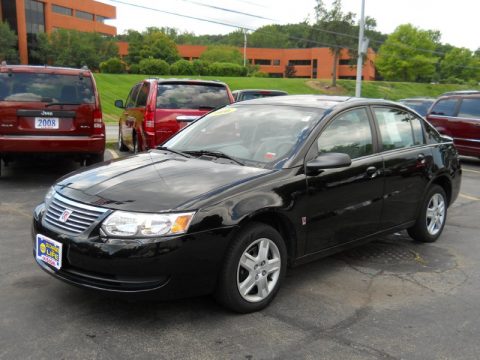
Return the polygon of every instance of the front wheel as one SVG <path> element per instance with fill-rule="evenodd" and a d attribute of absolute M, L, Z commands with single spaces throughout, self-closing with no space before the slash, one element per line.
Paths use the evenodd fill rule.
<path fill-rule="evenodd" d="M 123 137 L 120 126 L 119 129 L 118 138 L 118 142 L 117 146 L 119 151 L 124 152 L 128 150 L 128 148 L 124 143 L 123 141 Z"/>
<path fill-rule="evenodd" d="M 263 309 L 271 302 L 277 293 L 286 271 L 287 253 L 284 241 L 279 233 L 273 228 L 265 224 L 255 223 L 248 226 L 237 235 L 227 253 L 223 269 L 220 275 L 217 293 L 217 300 L 231 310 L 241 313 L 248 313 Z"/>
<path fill-rule="evenodd" d="M 421 242 L 435 242 L 441 234 L 445 225 L 447 214 L 447 200 L 445 192 L 441 186 L 437 185 L 433 185 L 429 190 L 422 205 L 421 211 L 414 226 L 408 229 L 409 235 L 415 240 Z"/>

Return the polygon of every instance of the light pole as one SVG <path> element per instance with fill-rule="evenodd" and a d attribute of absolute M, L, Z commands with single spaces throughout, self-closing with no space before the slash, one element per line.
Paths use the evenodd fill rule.
<path fill-rule="evenodd" d="M 243 29 L 244 35 L 244 41 L 243 58 L 243 65 L 245 68 L 246 64 L 246 57 L 247 41 L 247 30 L 245 29 Z"/>
<path fill-rule="evenodd" d="M 362 0 L 361 13 L 360 21 L 359 26 L 359 32 L 358 53 L 357 66 L 356 81 L 356 85 L 355 96 L 360 98 L 361 94 L 361 89 L 363 61 L 363 56 L 368 50 L 368 43 L 365 42 L 364 37 L 364 27 L 365 23 L 364 16 L 365 4 L 365 0 Z M 364 45 L 367 44 L 367 46 Z"/>

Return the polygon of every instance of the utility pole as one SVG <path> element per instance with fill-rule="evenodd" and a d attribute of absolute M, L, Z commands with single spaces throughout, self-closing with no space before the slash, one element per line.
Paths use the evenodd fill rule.
<path fill-rule="evenodd" d="M 365 46 L 364 33 L 364 27 L 365 23 L 364 16 L 365 4 L 365 0 L 362 0 L 361 13 L 360 21 L 359 26 L 359 32 L 358 53 L 357 66 L 356 81 L 356 85 L 355 96 L 360 98 L 361 94 L 362 71 L 363 69 L 363 56 L 368 50 L 368 44 L 366 49 L 364 50 Z"/>
<path fill-rule="evenodd" d="M 246 67 L 246 57 L 247 41 L 247 31 L 244 27 L 243 31 L 244 33 L 244 41 L 243 58 L 243 66 Z"/>

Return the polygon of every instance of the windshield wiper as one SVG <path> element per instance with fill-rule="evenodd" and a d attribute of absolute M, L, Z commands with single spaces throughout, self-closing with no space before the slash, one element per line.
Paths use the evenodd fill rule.
<path fill-rule="evenodd" d="M 172 153 L 180 155 L 184 157 L 190 158 L 191 156 L 183 152 L 178 151 L 162 146 L 157 146 L 156 149 L 159 150 L 167 151 Z"/>
<path fill-rule="evenodd" d="M 194 155 L 199 155 L 199 156 L 203 155 L 216 157 L 218 158 L 222 158 L 230 160 L 239 165 L 244 166 L 245 164 L 234 158 L 220 151 L 206 150 L 192 150 L 190 151 L 185 151 L 186 153 Z"/>
<path fill-rule="evenodd" d="M 81 105 L 81 103 L 65 102 L 52 102 L 50 103 L 45 105 L 45 107 L 47 107 L 57 105 Z"/>

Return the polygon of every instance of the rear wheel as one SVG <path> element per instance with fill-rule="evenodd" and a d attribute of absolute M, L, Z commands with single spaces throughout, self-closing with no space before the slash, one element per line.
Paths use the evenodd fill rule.
<path fill-rule="evenodd" d="M 104 161 L 104 153 L 100 153 L 102 154 L 90 154 L 90 155 L 85 161 L 85 165 L 88 166 Z"/>
<path fill-rule="evenodd" d="M 118 140 L 118 144 L 117 144 L 119 151 L 123 152 L 128 150 L 128 147 L 124 144 L 123 140 L 123 136 L 120 128 L 119 126 Z"/>
<path fill-rule="evenodd" d="M 216 297 L 223 305 L 232 310 L 241 313 L 246 313 L 260 310 L 267 306 L 277 294 L 286 271 L 287 253 L 285 244 L 280 234 L 273 228 L 267 225 L 259 223 L 254 223 L 242 230 L 235 239 L 227 253 L 222 271 L 220 275 Z"/>
<path fill-rule="evenodd" d="M 133 148 L 133 153 L 136 154 L 139 152 L 138 143 L 138 138 L 136 134 L 133 134 L 132 138 Z"/>
<path fill-rule="evenodd" d="M 447 200 L 445 192 L 441 186 L 437 185 L 433 185 L 429 190 L 426 195 L 424 202 L 423 202 L 420 214 L 414 226 L 408 229 L 408 233 L 414 240 L 422 242 L 435 242 L 441 234 L 445 225 L 447 214 Z"/>

